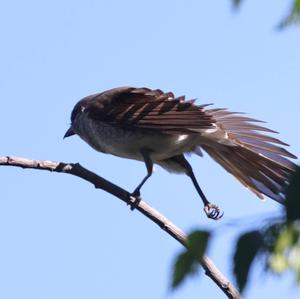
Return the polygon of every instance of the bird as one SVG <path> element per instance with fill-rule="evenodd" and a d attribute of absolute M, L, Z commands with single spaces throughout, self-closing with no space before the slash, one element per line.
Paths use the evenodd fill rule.
<path fill-rule="evenodd" d="M 212 108 L 210 104 L 197 104 L 195 99 L 188 100 L 183 96 L 176 97 L 172 92 L 164 92 L 159 89 L 142 88 L 126 86 L 112 89 L 85 97 L 76 104 L 72 110 L 70 127 L 65 133 L 64 138 L 77 135 L 98 152 L 115 155 L 119 157 L 141 161 L 146 165 L 147 173 L 131 194 L 138 202 L 141 198 L 141 188 L 153 173 L 155 163 L 170 172 L 188 175 L 191 180 L 204 205 L 204 210 L 208 218 L 215 220 L 220 219 L 224 214 L 218 206 L 207 199 L 196 178 L 192 167 L 186 158 L 186 154 L 195 154 L 202 157 L 204 151 L 242 184 L 262 200 L 266 196 L 282 204 L 286 201 L 284 193 L 290 177 L 295 170 L 296 164 L 290 160 L 298 158 L 284 148 L 287 144 L 268 133 L 278 133 L 261 125 L 262 121 L 245 116 L 245 112 L 232 112 L 225 108 Z"/>

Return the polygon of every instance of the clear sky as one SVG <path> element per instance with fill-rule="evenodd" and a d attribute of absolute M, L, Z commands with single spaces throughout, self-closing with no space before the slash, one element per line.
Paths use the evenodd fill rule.
<path fill-rule="evenodd" d="M 199 104 L 210 103 L 236 111 L 246 111 L 251 116 L 268 121 L 269 127 L 281 132 L 280 138 L 292 145 L 291 151 L 300 157 L 299 119 L 300 111 L 299 91 L 300 79 L 300 28 L 291 28 L 279 33 L 274 28 L 287 11 L 287 1 L 246 1 L 238 14 L 232 11 L 229 1 L 168 0 L 76 1 L 66 0 L 28 1 L 1 1 L 0 18 L 0 108 L 1 155 L 17 155 L 31 158 L 80 163 L 95 172 L 129 190 L 133 190 L 146 171 L 142 163 L 97 153 L 77 137 L 62 140 L 69 123 L 70 113 L 75 103 L 84 96 L 118 86 L 127 85 L 156 88 L 197 99 Z M 182 250 L 181 246 L 147 219 L 115 198 L 73 176 L 5 167 L 0 169 L 1 192 L 0 203 L 0 298 L 13 299 L 142 298 L 146 299 L 225 298 L 219 289 L 201 271 L 176 291 L 170 291 L 170 272 L 176 255 Z M 231 278 L 231 257 L 236 235 L 239 231 L 262 226 L 266 217 L 278 214 L 280 207 L 272 199 L 262 202 L 243 187 L 212 160 L 206 156 L 190 158 L 198 179 L 210 200 L 220 205 L 225 212 L 224 218 L 217 223 L 207 219 L 202 211 L 202 204 L 187 177 L 168 174 L 159 167 L 143 189 L 143 198 L 181 228 L 188 232 L 195 228 L 217 229 L 209 254 L 223 272 Z M 300 290 L 289 277 L 264 276 L 258 261 L 252 272 L 250 284 L 244 298 L 299 298 Z"/>

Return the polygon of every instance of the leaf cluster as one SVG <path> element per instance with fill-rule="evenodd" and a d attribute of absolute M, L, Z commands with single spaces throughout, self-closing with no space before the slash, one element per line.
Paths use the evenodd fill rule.
<path fill-rule="evenodd" d="M 280 30 L 285 29 L 286 27 L 291 25 L 300 24 L 300 0 L 293 0 L 292 2 L 289 10 L 285 17 L 280 21 L 277 27 Z M 231 0 L 232 4 L 235 9 L 238 9 L 243 1 L 241 0 Z"/>
<path fill-rule="evenodd" d="M 289 270 L 294 273 L 295 281 L 300 284 L 300 169 L 299 167 L 291 178 L 286 190 L 286 202 L 281 219 L 275 221 L 270 219 L 269 224 L 261 230 L 256 230 L 248 231 L 238 236 L 232 260 L 234 277 L 241 292 L 244 290 L 248 282 L 249 274 L 254 261 L 260 259 L 260 264 L 263 264 L 265 272 L 271 272 L 280 275 Z M 212 233 L 208 231 L 200 231 L 195 231 L 189 235 L 188 240 L 187 249 L 178 256 L 174 268 L 172 286 L 174 288 L 178 287 L 184 280 L 188 276 L 195 272 L 203 256 L 206 252 Z"/>

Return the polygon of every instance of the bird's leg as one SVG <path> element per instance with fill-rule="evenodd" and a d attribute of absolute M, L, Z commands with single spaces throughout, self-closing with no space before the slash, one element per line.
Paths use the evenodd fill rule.
<path fill-rule="evenodd" d="M 209 202 L 200 187 L 196 179 L 192 169 L 187 174 L 191 179 L 194 185 L 204 204 L 204 210 L 208 218 L 210 218 L 216 220 L 220 219 L 223 215 L 223 214 L 218 206 Z"/>
<path fill-rule="evenodd" d="M 197 191 L 204 204 L 204 210 L 208 218 L 210 218 L 214 220 L 216 220 L 220 219 L 223 215 L 223 214 L 218 206 L 209 202 L 205 195 L 201 189 L 197 181 L 192 168 L 188 161 L 187 161 L 183 155 L 179 156 L 176 156 L 176 161 L 180 163 L 180 165 L 184 167 L 186 171 L 186 173 L 191 179 L 195 188 Z"/>
<path fill-rule="evenodd" d="M 153 162 L 151 158 L 148 150 L 141 150 L 141 154 L 144 160 L 147 170 L 147 174 L 142 180 L 139 184 L 131 194 L 135 199 L 134 203 L 131 206 L 131 210 L 135 210 L 133 209 L 137 206 L 141 200 L 140 193 L 141 188 L 152 174 L 153 172 Z"/>

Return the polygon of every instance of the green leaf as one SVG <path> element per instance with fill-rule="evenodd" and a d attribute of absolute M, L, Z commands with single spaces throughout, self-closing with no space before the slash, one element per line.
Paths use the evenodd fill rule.
<path fill-rule="evenodd" d="M 284 272 L 288 267 L 288 261 L 286 257 L 283 253 L 274 253 L 276 254 L 271 254 L 269 257 L 268 266 L 272 271 L 278 274 L 280 274 Z"/>
<path fill-rule="evenodd" d="M 197 267 L 202 259 L 207 247 L 210 235 L 210 233 L 206 231 L 194 231 L 188 236 L 187 243 L 187 250 L 180 254 L 177 258 L 174 266 L 172 282 L 172 287 L 173 289 L 179 286 L 184 280 L 188 275 L 194 274 Z"/>
<path fill-rule="evenodd" d="M 232 0 L 232 4 L 234 8 L 239 8 L 240 4 L 241 4 L 242 0 Z"/>
<path fill-rule="evenodd" d="M 207 231 L 201 231 L 197 230 L 188 235 L 187 246 L 189 250 L 198 261 L 201 261 L 205 252 L 206 251 L 210 235 L 211 234 Z"/>
<path fill-rule="evenodd" d="M 296 244 L 299 238 L 299 229 L 296 225 L 296 224 L 291 223 L 282 229 L 275 243 L 273 252 L 276 254 L 283 254 L 287 249 Z"/>
<path fill-rule="evenodd" d="M 239 288 L 242 293 L 246 285 L 250 268 L 253 261 L 257 254 L 264 244 L 262 236 L 259 231 L 250 231 L 240 236 L 237 242 L 234 256 L 233 260 L 234 268 L 234 274 Z"/>
<path fill-rule="evenodd" d="M 300 244 L 297 244 L 297 245 L 294 252 L 292 254 L 292 260 L 290 262 L 294 269 L 296 273 L 296 281 L 299 285 L 300 283 Z"/>
<path fill-rule="evenodd" d="M 288 258 L 288 262 L 290 266 L 296 273 L 296 276 L 299 272 L 300 274 L 300 244 L 295 244 L 297 245 L 293 246 L 291 250 Z M 298 278 L 297 279 L 298 281 Z"/>
<path fill-rule="evenodd" d="M 297 169 L 295 172 L 291 177 L 289 181 L 289 184 L 286 190 L 286 215 L 287 221 L 291 221 L 295 220 L 300 219 L 300 167 L 297 167 Z M 299 4 L 300 6 L 300 2 L 299 0 Z"/>
<path fill-rule="evenodd" d="M 282 20 L 278 26 L 278 29 L 281 30 L 285 28 L 290 25 L 300 23 L 300 0 L 294 0 L 293 4 L 287 16 Z"/>
<path fill-rule="evenodd" d="M 195 265 L 196 260 L 194 256 L 188 251 L 185 251 L 178 256 L 174 266 L 172 282 L 172 288 L 174 289 L 180 285 L 184 280 L 187 276 L 194 273 L 196 268 Z"/>
<path fill-rule="evenodd" d="M 295 272 L 296 281 L 299 282 L 300 264 L 300 243 L 299 245 L 300 228 L 299 224 L 295 221 L 296 222 L 289 222 L 286 224 L 282 224 L 281 229 L 277 231 L 274 235 L 273 244 L 272 246 L 267 247 L 269 254 L 268 259 L 267 268 L 275 273 L 280 274 L 284 272 L 289 269 Z M 272 231 L 269 227 L 266 232 Z M 265 234 L 265 242 L 267 242 L 267 238 Z"/>

